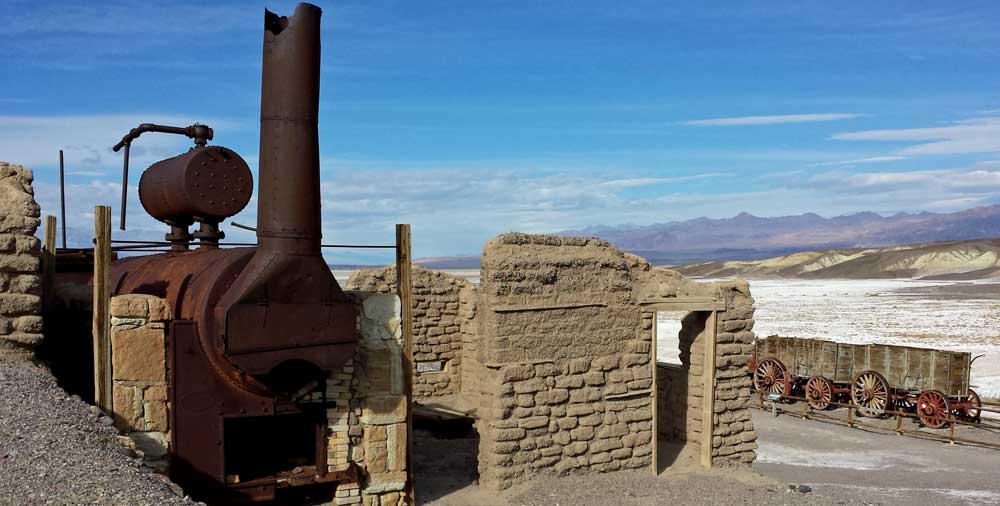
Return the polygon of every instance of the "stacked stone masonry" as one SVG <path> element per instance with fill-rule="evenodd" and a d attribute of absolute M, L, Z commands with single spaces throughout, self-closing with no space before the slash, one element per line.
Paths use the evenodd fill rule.
<path fill-rule="evenodd" d="M 166 470 L 169 433 L 168 371 L 166 365 L 166 325 L 172 318 L 172 311 L 167 301 L 150 295 L 113 296 L 110 307 L 112 355 L 112 410 L 116 427 L 127 435 L 142 452 L 147 463 L 157 469 Z"/>
<path fill-rule="evenodd" d="M 633 257 L 624 254 L 603 241 L 583 238 L 506 234 L 488 243 L 483 254 L 480 296 L 480 348 L 478 356 L 488 376 L 480 393 L 480 479 L 502 489 L 538 473 L 568 474 L 649 468 L 653 452 L 651 326 L 642 324 L 634 292 Z"/>
<path fill-rule="evenodd" d="M 35 201 L 32 186 L 33 176 L 30 169 L 0 161 L 0 353 L 31 354 L 42 340 L 42 284 L 40 276 L 41 264 L 40 242 L 35 234 L 40 222 L 40 208 Z"/>
<path fill-rule="evenodd" d="M 414 361 L 413 392 L 415 397 L 427 397 L 457 394 L 461 390 L 463 360 L 463 348 L 467 343 L 474 348 L 476 327 L 474 323 L 476 307 L 475 287 L 465 279 L 420 267 L 415 267 L 412 274 L 413 286 L 413 309 Z M 380 269 L 360 270 L 354 273 L 346 284 L 347 289 L 383 293 L 396 293 L 396 272 L 395 265 Z"/>
<path fill-rule="evenodd" d="M 641 301 L 680 298 L 714 299 L 726 305 L 718 314 L 713 453 L 715 465 L 747 465 L 753 461 L 756 436 L 747 410 L 750 394 L 745 368 L 752 339 L 752 302 L 746 282 L 694 283 L 671 271 L 654 268 L 641 258 L 617 250 L 605 241 L 589 238 L 505 234 L 487 244 L 482 259 L 478 343 L 475 360 L 466 359 L 465 368 L 481 367 L 478 386 L 463 383 L 462 393 L 478 397 L 481 481 L 501 488 L 538 473 L 566 474 L 649 468 L 656 439 L 653 433 L 653 402 L 660 403 L 658 421 L 669 420 L 659 432 L 697 442 L 701 429 L 703 385 L 701 379 L 708 312 L 691 313 L 684 320 L 681 356 L 685 364 L 664 382 L 684 402 L 671 406 L 651 388 L 656 370 L 652 337 L 655 313 L 642 310 Z"/>

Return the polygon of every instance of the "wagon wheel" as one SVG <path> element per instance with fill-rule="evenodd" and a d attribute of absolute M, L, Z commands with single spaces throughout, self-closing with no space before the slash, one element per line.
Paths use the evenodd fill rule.
<path fill-rule="evenodd" d="M 777 393 L 787 396 L 790 392 L 791 383 L 786 369 L 782 363 L 776 359 L 768 358 L 760 362 L 757 366 L 754 372 L 753 381 L 755 388 L 759 391 L 769 393 Z"/>
<path fill-rule="evenodd" d="M 860 413 L 867 417 L 880 417 L 890 407 L 891 395 L 888 383 L 882 375 L 877 372 L 868 370 L 861 372 L 853 380 L 851 390 L 851 398 Z"/>
<path fill-rule="evenodd" d="M 963 420 L 971 422 L 978 422 L 980 419 L 982 402 L 978 394 L 973 390 L 969 388 L 967 398 L 958 409 L 958 414 Z"/>
<path fill-rule="evenodd" d="M 805 393 L 809 406 L 817 410 L 823 410 L 830 406 L 833 398 L 833 385 L 831 381 L 821 376 L 812 376 L 807 382 L 805 386 Z"/>
<path fill-rule="evenodd" d="M 946 396 L 938 390 L 928 390 L 920 393 L 917 402 L 917 413 L 922 423 L 928 428 L 937 429 L 949 425 L 947 419 L 951 412 L 950 404 Z"/>

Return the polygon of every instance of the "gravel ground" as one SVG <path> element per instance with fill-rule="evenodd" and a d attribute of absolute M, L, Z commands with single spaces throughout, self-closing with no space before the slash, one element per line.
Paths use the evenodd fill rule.
<path fill-rule="evenodd" d="M 191 505 L 196 503 L 179 495 L 180 490 L 167 479 L 148 470 L 129 448 L 120 443 L 118 432 L 112 427 L 110 418 L 99 414 L 76 396 L 67 396 L 46 368 L 24 359 L 0 357 L 0 505 Z"/>
<path fill-rule="evenodd" d="M 727 470 L 711 472 L 697 471 L 690 455 L 677 457 L 658 477 L 646 472 L 622 472 L 558 478 L 540 475 L 501 493 L 476 484 L 475 458 L 477 441 L 473 433 L 462 434 L 458 431 L 432 431 L 416 429 L 415 433 L 414 458 L 417 504 L 423 506 L 641 506 L 664 505 L 702 506 L 719 505 L 802 506 L 867 505 L 868 501 L 859 500 L 859 494 L 838 490 L 832 495 L 819 491 L 800 492 L 791 490 L 788 483 L 771 479 L 751 471 L 737 471 Z M 660 452 L 662 458 L 671 450 L 664 444 Z"/>

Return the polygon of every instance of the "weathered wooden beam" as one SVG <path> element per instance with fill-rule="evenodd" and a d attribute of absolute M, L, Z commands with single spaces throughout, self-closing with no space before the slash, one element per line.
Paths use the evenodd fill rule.
<path fill-rule="evenodd" d="M 658 324 L 658 316 L 655 310 L 652 314 L 651 342 L 650 359 L 650 365 L 652 372 L 651 401 L 652 411 L 652 445 L 651 464 L 653 475 L 658 475 L 658 443 L 659 439 L 658 424 L 658 387 L 656 356 L 657 358 Z"/>
<path fill-rule="evenodd" d="M 396 290 L 401 306 L 401 326 L 403 342 L 402 354 L 404 377 L 404 392 L 406 399 L 407 452 L 406 461 L 407 493 L 411 501 L 414 497 L 414 484 L 412 463 L 413 445 L 413 395 L 412 380 L 414 372 L 413 367 L 413 326 L 412 321 L 413 299 L 412 268 L 411 233 L 410 224 L 396 224 L 396 251 L 397 283 Z"/>
<path fill-rule="evenodd" d="M 112 413 L 112 378 L 110 324 L 111 218 L 111 206 L 95 206 L 95 234 L 93 284 L 93 327 L 94 393 L 95 403 L 106 413 Z"/>
<path fill-rule="evenodd" d="M 43 254 L 42 258 L 43 296 L 43 322 L 50 322 L 55 280 L 56 240 L 57 226 L 56 217 L 50 215 L 45 217 Z M 46 334 L 49 333 L 47 329 L 42 329 Z"/>
<path fill-rule="evenodd" d="M 717 318 L 717 311 L 712 311 L 708 315 L 703 333 L 705 339 L 704 344 L 704 363 L 702 376 L 704 389 L 703 394 L 702 431 L 701 454 L 701 464 L 706 469 L 711 469 L 712 461 L 714 426 L 715 389 L 716 369 Z"/>
<path fill-rule="evenodd" d="M 491 309 L 496 313 L 520 312 L 541 311 L 564 309 L 572 309 L 592 307 L 607 307 L 607 303 L 574 303 L 570 304 L 545 305 L 535 306 L 523 306 L 501 307 Z"/>
<path fill-rule="evenodd" d="M 640 304 L 644 311 L 660 311 L 664 312 L 677 311 L 725 311 L 725 302 L 712 299 L 690 299 L 676 298 L 678 299 L 650 300 L 641 301 Z"/>

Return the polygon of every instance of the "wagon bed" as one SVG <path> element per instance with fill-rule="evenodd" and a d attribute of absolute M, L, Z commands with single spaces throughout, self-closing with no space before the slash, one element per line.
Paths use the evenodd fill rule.
<path fill-rule="evenodd" d="M 860 413 L 866 416 L 880 416 L 893 407 L 916 411 L 925 425 L 934 428 L 944 427 L 954 416 L 978 421 L 980 404 L 978 396 L 969 386 L 972 358 L 970 353 L 895 345 L 838 343 L 830 340 L 770 336 L 756 341 L 750 367 L 756 389 L 788 397 L 796 390 L 803 394 L 811 406 L 817 409 L 826 409 L 836 397 L 849 397 Z"/>
<path fill-rule="evenodd" d="M 827 340 L 771 336 L 764 339 L 757 339 L 754 350 L 756 359 L 775 358 L 781 361 L 792 375 L 803 377 L 821 376 L 838 383 L 850 383 L 860 373 L 867 370 L 879 371 L 894 389 L 915 392 L 927 390 L 937 390 L 949 396 L 963 396 L 968 392 L 971 362 L 971 353 L 892 345 L 839 343 Z"/>

